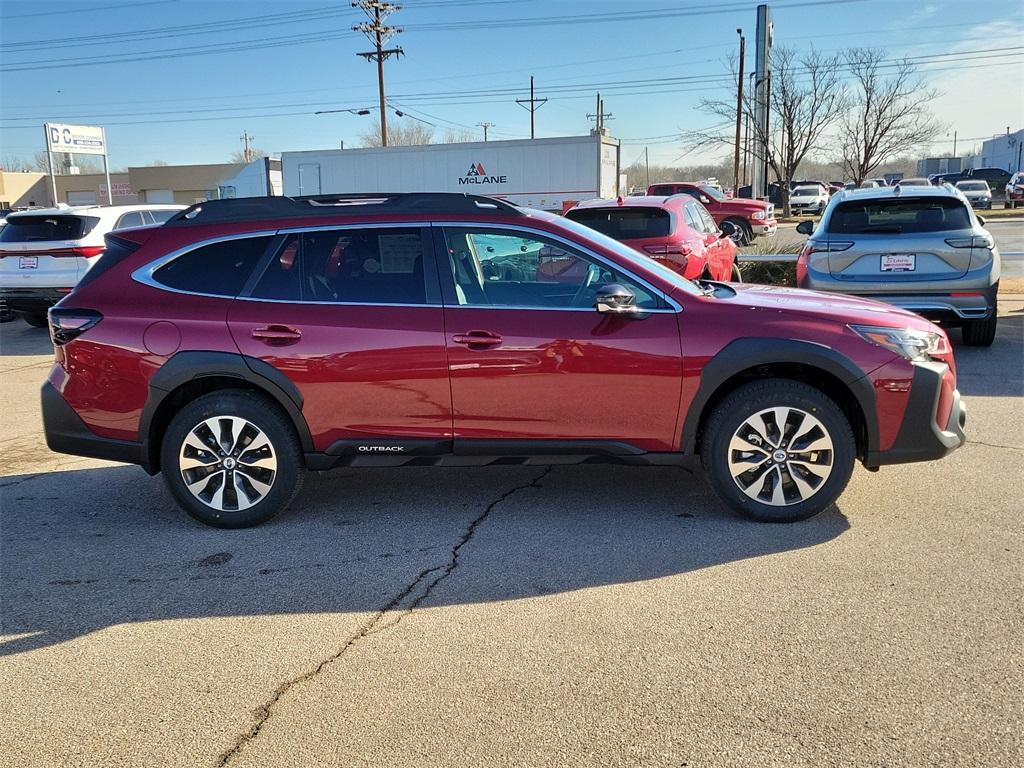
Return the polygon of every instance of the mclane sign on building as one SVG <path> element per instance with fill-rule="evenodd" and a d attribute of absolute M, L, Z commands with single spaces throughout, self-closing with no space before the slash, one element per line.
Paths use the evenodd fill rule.
<path fill-rule="evenodd" d="M 449 192 L 496 196 L 524 206 L 559 211 L 568 203 L 600 197 L 615 197 L 619 192 L 619 141 L 607 136 L 589 135 L 573 137 L 314 151 L 286 152 L 281 155 L 285 195 L 339 195 L 359 193 Z"/>
<path fill-rule="evenodd" d="M 102 127 L 46 123 L 45 128 L 48 151 L 52 153 L 61 153 L 105 155 L 106 151 L 104 131 Z"/>

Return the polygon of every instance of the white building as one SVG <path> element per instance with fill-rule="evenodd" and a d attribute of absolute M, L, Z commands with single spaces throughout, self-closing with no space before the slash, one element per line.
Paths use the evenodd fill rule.
<path fill-rule="evenodd" d="M 1022 148 L 1024 144 L 1024 128 L 1019 130 L 984 141 L 980 152 L 964 159 L 964 168 L 1000 168 L 1012 173 L 1020 170 L 1024 170 Z"/>

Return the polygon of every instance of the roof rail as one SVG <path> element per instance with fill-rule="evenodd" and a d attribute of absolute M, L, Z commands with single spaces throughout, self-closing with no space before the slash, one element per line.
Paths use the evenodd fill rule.
<path fill-rule="evenodd" d="M 412 193 L 361 193 L 291 197 L 278 196 L 235 198 L 207 201 L 193 205 L 170 219 L 167 224 L 173 226 L 193 225 L 261 219 L 282 219 L 303 217 L 418 213 L 429 214 L 452 213 L 485 213 L 514 216 L 524 215 L 521 209 L 506 201 L 490 197 L 457 193 L 416 192 Z"/>

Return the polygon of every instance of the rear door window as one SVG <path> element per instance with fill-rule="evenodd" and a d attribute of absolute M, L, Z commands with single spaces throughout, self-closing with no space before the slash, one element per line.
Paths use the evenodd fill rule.
<path fill-rule="evenodd" d="M 237 296 L 270 244 L 272 236 L 234 239 L 205 245 L 188 252 L 161 267 L 154 272 L 153 279 L 164 286 L 177 290 L 192 293 L 228 297 Z"/>
<path fill-rule="evenodd" d="M 428 303 L 425 277 L 423 235 L 420 228 L 370 228 L 307 232 L 288 236 L 278 249 L 251 293 L 252 298 L 292 301 L 335 303 L 421 305 Z"/>
<path fill-rule="evenodd" d="M 134 211 L 123 214 L 117 222 L 114 228 L 115 230 L 142 226 L 146 223 L 143 218 L 143 215 L 141 211 Z"/>
<path fill-rule="evenodd" d="M 76 240 L 86 236 L 93 230 L 100 219 L 95 217 L 68 215 L 18 215 L 7 218 L 5 227 L 0 230 L 0 242 L 15 243 L 72 240 Z"/>
<path fill-rule="evenodd" d="M 892 234 L 937 232 L 971 228 L 969 213 L 965 205 L 957 198 L 901 198 L 881 200 L 848 201 L 839 204 L 833 212 L 828 225 L 828 232 L 836 234 Z"/>
<path fill-rule="evenodd" d="M 580 209 L 568 212 L 567 217 L 618 240 L 663 237 L 668 236 L 671 232 L 671 216 L 669 212 L 659 208 L 647 207 L 632 207 Z"/>
<path fill-rule="evenodd" d="M 150 210 L 145 212 L 148 219 L 152 219 L 152 223 L 163 224 L 179 212 L 178 210 Z"/>

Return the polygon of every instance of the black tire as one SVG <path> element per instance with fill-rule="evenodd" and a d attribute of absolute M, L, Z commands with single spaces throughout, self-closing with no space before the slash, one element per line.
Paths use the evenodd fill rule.
<path fill-rule="evenodd" d="M 854 435 L 848 420 L 836 403 L 820 391 L 804 383 L 785 379 L 767 379 L 742 385 L 717 405 L 705 424 L 702 441 L 701 460 L 711 484 L 724 503 L 737 513 L 757 521 L 781 523 L 803 520 L 819 513 L 834 503 L 848 484 L 857 451 Z M 756 491 L 761 487 L 769 492 L 781 484 L 784 503 L 777 505 L 748 496 L 740 487 L 746 473 L 734 480 L 729 464 L 735 456 L 738 464 L 744 455 L 730 450 L 730 442 L 749 419 L 754 419 L 762 412 L 775 408 L 797 409 L 803 413 L 786 417 L 795 425 L 791 434 L 778 430 L 786 446 L 791 449 L 798 440 L 817 439 L 819 429 L 831 440 L 832 450 L 794 451 L 779 465 L 770 464 L 771 454 L 763 450 L 764 462 L 756 464 L 758 450 L 748 451 L 753 474 L 747 488 Z M 830 471 L 804 496 L 794 477 L 798 477 L 807 486 L 809 477 L 818 478 L 816 473 L 807 474 L 807 467 L 822 461 L 822 466 L 831 459 Z M 808 415 L 817 422 L 804 431 Z M 802 462 L 790 464 L 788 458 L 798 454 Z M 763 429 L 771 448 L 773 439 L 768 430 Z M 768 469 L 757 475 L 757 469 L 768 462 Z"/>
<path fill-rule="evenodd" d="M 9 309 L 0 310 L 0 323 L 5 323 L 10 322 L 17 319 L 17 314 Z"/>
<path fill-rule="evenodd" d="M 46 314 L 22 314 L 22 317 L 29 326 L 36 328 L 43 328 L 48 327 L 48 318 Z"/>
<path fill-rule="evenodd" d="M 994 304 L 992 312 L 986 319 L 969 321 L 964 324 L 962 331 L 964 344 L 973 347 L 990 347 L 995 340 L 998 320 L 997 311 L 997 304 Z"/>
<path fill-rule="evenodd" d="M 726 219 L 736 227 L 736 233 L 732 238 L 738 246 L 743 246 L 750 245 L 754 239 L 751 227 L 746 221 L 736 218 Z"/>
<path fill-rule="evenodd" d="M 304 473 L 303 454 L 293 427 L 285 414 L 269 399 L 256 393 L 238 390 L 222 390 L 202 396 L 185 405 L 173 418 L 165 431 L 161 445 L 160 465 L 167 485 L 174 498 L 187 513 L 204 524 L 219 528 L 245 528 L 263 523 L 284 509 L 300 491 Z M 255 445 L 263 439 L 253 436 L 253 428 L 264 435 L 269 443 L 269 449 L 238 449 L 218 454 L 216 437 L 210 442 L 211 432 L 201 428 L 202 422 L 211 419 L 225 419 L 218 422 L 222 442 L 250 440 L 245 445 Z M 178 460 L 186 450 L 190 454 L 182 460 L 193 458 L 210 466 L 214 470 L 182 468 Z M 195 487 L 209 498 L 205 501 L 190 491 L 184 476 L 198 479 Z M 198 452 L 184 443 L 190 435 L 211 449 Z M 249 427 L 227 422 L 225 417 L 237 417 L 247 422 Z M 274 471 L 255 465 L 257 461 L 266 464 L 276 460 Z M 205 487 L 197 487 L 204 477 L 210 478 Z M 224 486 L 218 506 L 217 490 Z M 261 493 L 258 487 L 264 484 L 270 488 Z M 228 476 L 235 481 L 227 487 Z M 232 426 L 239 426 L 235 435 Z"/>

